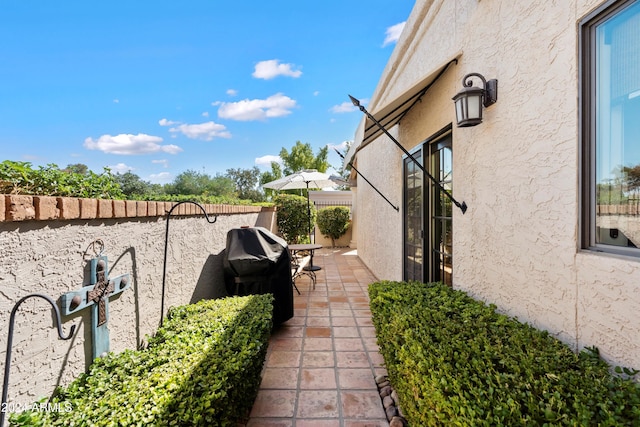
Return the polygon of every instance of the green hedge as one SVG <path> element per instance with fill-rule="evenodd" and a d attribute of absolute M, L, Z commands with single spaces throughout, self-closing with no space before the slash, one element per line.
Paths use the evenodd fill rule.
<path fill-rule="evenodd" d="M 305 197 L 289 194 L 280 194 L 273 199 L 276 207 L 276 220 L 279 231 L 287 242 L 291 244 L 298 243 L 308 243 L 310 231 L 316 221 L 317 212 L 314 204 L 309 202 Z"/>
<path fill-rule="evenodd" d="M 258 390 L 271 329 L 272 295 L 255 295 L 204 301 L 172 309 L 163 326 L 150 341 L 147 349 L 136 351 L 128 350 L 118 354 L 113 353 L 94 362 L 88 371 L 64 389 L 58 390 L 49 406 L 62 410 L 46 412 L 29 411 L 13 415 L 9 422 L 16 426 L 235 426 L 237 421 L 248 415 Z"/>
<path fill-rule="evenodd" d="M 611 375 L 609 366 L 598 357 L 596 348 L 576 354 L 568 347 L 547 333 L 497 313 L 494 305 L 488 306 L 441 284 L 379 282 L 370 286 L 371 309 L 379 343 L 391 381 L 398 393 L 401 406 L 410 426 L 452 425 L 457 426 L 529 426 L 536 425 L 605 426 L 640 425 L 640 385 L 630 380 Z"/>

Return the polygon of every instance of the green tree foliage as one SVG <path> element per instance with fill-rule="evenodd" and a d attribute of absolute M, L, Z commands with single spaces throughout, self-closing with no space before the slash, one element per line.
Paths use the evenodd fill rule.
<path fill-rule="evenodd" d="M 622 170 L 625 177 L 626 184 L 629 191 L 636 191 L 640 190 L 640 164 L 630 167 L 623 167 Z"/>
<path fill-rule="evenodd" d="M 283 177 L 282 168 L 280 164 L 276 162 L 271 162 L 271 170 L 263 172 L 260 176 L 260 185 L 279 179 Z M 276 190 L 268 189 L 264 189 L 265 195 L 269 198 L 276 194 Z"/>
<path fill-rule="evenodd" d="M 283 147 L 280 152 L 280 157 L 284 166 L 284 169 L 278 162 L 271 162 L 271 171 L 266 171 L 261 174 L 260 179 L 260 184 L 262 185 L 290 174 L 307 169 L 313 169 L 325 173 L 329 166 L 328 157 L 328 145 L 319 149 L 315 156 L 310 144 L 297 141 L 290 151 Z M 265 188 L 265 193 L 267 197 L 271 197 L 276 191 Z M 289 193 L 306 194 L 306 190 L 290 190 Z"/>
<path fill-rule="evenodd" d="M 104 168 L 104 172 L 100 174 L 89 171 L 83 174 L 61 170 L 56 164 L 50 164 L 34 169 L 30 162 L 18 162 L 6 160 L 0 163 L 0 194 L 17 194 L 74 197 L 112 199 L 124 199 L 120 186 L 108 168 Z"/>
<path fill-rule="evenodd" d="M 152 184 L 148 182 L 141 179 L 138 175 L 133 173 L 129 171 L 122 174 L 116 174 L 114 177 L 121 187 L 123 192 L 128 199 L 135 195 L 142 195 L 149 194 L 154 192 Z"/>
<path fill-rule="evenodd" d="M 284 175 L 286 175 L 306 169 L 314 169 L 324 173 L 328 168 L 330 166 L 328 162 L 328 145 L 319 149 L 318 153 L 314 156 L 313 151 L 310 144 L 297 141 L 295 145 L 292 147 L 290 153 L 286 148 L 282 148 L 279 155 L 283 162 L 284 166 Z"/>
<path fill-rule="evenodd" d="M 313 204 L 310 205 L 311 225 L 309 221 L 308 201 L 305 197 L 289 194 L 279 194 L 274 201 L 277 209 L 276 220 L 278 228 L 280 232 L 288 243 L 292 244 L 309 242 L 309 237 L 310 231 L 316 220 L 316 210 Z"/>
<path fill-rule="evenodd" d="M 322 209 L 318 211 L 317 218 L 318 228 L 323 235 L 331 238 L 333 247 L 335 247 L 335 241 L 345 234 L 350 224 L 350 211 L 348 207 L 340 206 L 335 206 Z"/>
<path fill-rule="evenodd" d="M 88 166 L 84 164 L 80 163 L 76 163 L 78 164 L 70 164 L 62 171 L 69 173 L 75 173 L 83 175 L 87 175 L 89 171 Z"/>
<path fill-rule="evenodd" d="M 198 195 L 221 196 L 236 197 L 236 191 L 234 182 L 230 178 L 219 175 L 212 177 L 207 174 L 198 172 L 194 170 L 187 170 L 177 176 L 172 183 L 165 185 L 165 190 L 168 194 L 181 195 Z"/>
<path fill-rule="evenodd" d="M 260 202 L 265 200 L 264 194 L 257 188 L 260 181 L 260 172 L 259 168 L 254 166 L 253 168 L 249 169 L 233 168 L 227 169 L 225 176 L 230 179 L 235 183 L 236 191 L 240 199 L 253 200 L 251 201 Z"/>

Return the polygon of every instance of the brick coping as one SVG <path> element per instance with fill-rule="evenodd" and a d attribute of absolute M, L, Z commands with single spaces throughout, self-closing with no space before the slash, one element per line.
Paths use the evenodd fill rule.
<path fill-rule="evenodd" d="M 34 220 L 41 221 L 82 219 L 82 220 L 101 219 L 153 217 L 164 216 L 177 202 L 136 201 L 128 200 L 95 199 L 47 196 L 13 195 L 0 195 L 0 222 L 14 222 Z M 275 209 L 272 207 L 267 207 L 240 205 L 212 204 L 202 204 L 207 214 L 222 215 L 256 213 Z M 202 210 L 193 204 L 183 203 L 177 209 L 173 211 L 171 215 L 202 215 Z"/>

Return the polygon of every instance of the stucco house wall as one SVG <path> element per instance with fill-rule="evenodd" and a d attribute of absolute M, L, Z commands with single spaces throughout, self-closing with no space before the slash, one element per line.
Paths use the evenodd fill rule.
<path fill-rule="evenodd" d="M 552 333 L 576 349 L 596 345 L 607 360 L 625 366 L 640 367 L 640 325 L 634 313 L 640 312 L 640 259 L 595 253 L 579 249 L 579 162 L 580 150 L 578 111 L 578 22 L 602 1 L 529 2 L 461 0 L 455 1 L 418 0 L 367 109 L 374 114 L 410 90 L 414 85 L 455 57 L 458 64 L 452 64 L 391 132 L 409 150 L 453 122 L 453 194 L 470 207 L 465 214 L 453 208 L 453 286 L 496 305 L 504 312 Z M 360 180 L 357 193 L 358 219 L 357 235 L 359 256 L 378 278 L 402 280 L 402 212 L 377 207 L 378 196 Z M 383 192 L 402 207 L 402 152 L 383 136 L 355 150 L 356 167 L 368 178 L 380 182 Z M 485 110 L 483 124 L 469 128 L 456 128 L 452 97 L 462 88 L 462 76 L 477 71 L 489 79 L 499 79 L 498 102 Z M 362 139 L 363 123 L 356 132 L 355 147 Z"/>

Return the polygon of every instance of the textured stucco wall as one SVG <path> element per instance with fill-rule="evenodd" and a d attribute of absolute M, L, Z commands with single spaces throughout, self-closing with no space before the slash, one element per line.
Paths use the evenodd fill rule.
<path fill-rule="evenodd" d="M 147 336 L 156 332 L 160 319 L 163 259 L 166 223 L 163 217 L 98 220 L 0 222 L 0 331 L 0 360 L 5 361 L 10 310 L 19 299 L 31 293 L 44 293 L 56 300 L 65 292 L 78 289 L 88 280 L 85 250 L 97 239 L 103 239 L 111 275 L 131 273 L 132 287 L 111 300 L 109 325 L 112 351 L 118 352 L 128 348 L 134 349 L 145 342 Z M 8 401 L 16 403 L 31 403 L 37 398 L 50 395 L 56 385 L 66 384 L 86 370 L 91 361 L 90 312 L 86 310 L 80 315 L 63 318 L 63 329 L 66 334 L 74 323 L 79 327 L 70 341 L 59 340 L 54 326 L 51 307 L 42 299 L 34 298 L 23 303 L 16 317 Z M 215 296 L 213 284 L 222 282 L 222 253 L 225 247 L 227 231 L 235 227 L 270 224 L 271 211 L 264 214 L 255 213 L 220 215 L 214 224 L 207 223 L 203 216 L 172 216 L 170 222 L 166 283 L 165 309 Z"/>
<path fill-rule="evenodd" d="M 461 89 L 462 76 L 473 71 L 499 80 L 498 102 L 485 110 L 484 124 L 471 128 L 453 128 L 454 196 L 470 205 L 466 215 L 454 209 L 454 287 L 466 290 L 480 299 L 497 304 L 502 311 L 551 332 L 576 349 L 595 344 L 609 361 L 627 366 L 640 367 L 640 324 L 635 320 L 640 309 L 640 260 L 586 252 L 578 249 L 579 199 L 578 78 L 578 21 L 602 1 L 530 2 L 460 0 L 454 1 L 417 1 L 406 29 L 387 66 L 368 109 L 374 113 L 461 51 L 458 64 L 451 67 L 393 131 L 408 150 L 456 120 L 451 97 Z M 380 279 L 402 279 L 402 214 L 378 213 L 374 195 L 368 195 L 361 179 L 358 184 L 358 245 L 360 257 Z M 365 176 L 382 175 L 394 181 L 384 184 L 390 199 L 402 201 L 401 154 L 391 143 L 380 138 L 357 152 L 357 167 Z"/>

